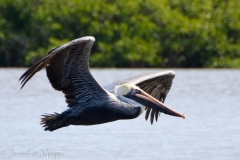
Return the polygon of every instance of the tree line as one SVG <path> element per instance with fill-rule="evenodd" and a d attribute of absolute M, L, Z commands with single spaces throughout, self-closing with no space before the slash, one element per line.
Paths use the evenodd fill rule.
<path fill-rule="evenodd" d="M 93 67 L 219 67 L 240 68 L 240 5 L 239 0 L 147 0 L 137 0 L 133 1 L 125 0 L 51 0 L 0 0 L 0 66 L 29 66 L 44 56 L 52 49 L 71 40 L 85 36 L 94 36 L 96 40 L 91 53 L 90 64 Z"/>

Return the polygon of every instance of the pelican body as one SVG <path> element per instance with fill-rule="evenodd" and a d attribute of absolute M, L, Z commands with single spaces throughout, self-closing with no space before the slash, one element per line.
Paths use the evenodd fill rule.
<path fill-rule="evenodd" d="M 147 111 L 145 117 L 147 121 L 150 114 L 151 125 L 153 122 L 155 116 L 156 122 L 161 112 L 170 115 L 185 118 L 185 115 L 171 108 L 164 103 L 166 97 L 171 87 L 172 81 L 175 75 L 174 71 L 167 71 L 141 75 L 115 82 L 104 87 L 100 86 L 90 73 L 88 64 L 90 52 L 96 38 L 89 36 L 76 39 L 71 41 L 50 51 L 46 56 L 31 67 L 20 77 L 22 88 L 32 77 L 36 73 L 45 67 L 49 81 L 54 89 L 64 93 L 69 108 L 61 113 L 47 114 L 43 115 L 41 122 L 46 131 L 53 131 L 57 129 L 71 125 L 95 125 L 120 120 L 137 118 L 143 111 Z"/>

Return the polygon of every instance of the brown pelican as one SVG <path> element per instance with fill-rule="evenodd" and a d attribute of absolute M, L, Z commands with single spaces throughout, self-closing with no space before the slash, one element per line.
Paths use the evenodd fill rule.
<path fill-rule="evenodd" d="M 158 73 L 146 74 L 115 82 L 104 87 L 100 86 L 91 74 L 88 66 L 90 51 L 96 38 L 88 36 L 73 40 L 50 51 L 47 56 L 39 61 L 30 68 L 20 77 L 22 88 L 31 78 L 35 73 L 46 67 L 47 76 L 53 88 L 64 93 L 66 98 L 66 102 L 69 108 L 60 114 L 58 113 L 42 115 L 41 123 L 46 130 L 53 131 L 57 129 L 71 125 L 91 125 L 100 124 L 122 119 L 132 119 L 138 117 L 145 109 L 146 111 L 145 119 L 148 119 L 149 115 L 152 124 L 155 116 L 156 122 L 161 112 L 170 115 L 185 118 L 185 115 L 171 108 L 164 104 L 166 96 L 170 89 L 173 79 L 175 75 L 173 71 L 159 72 Z"/>

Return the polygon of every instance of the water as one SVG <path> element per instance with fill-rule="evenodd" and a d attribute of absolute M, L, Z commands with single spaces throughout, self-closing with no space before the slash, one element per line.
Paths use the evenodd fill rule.
<path fill-rule="evenodd" d="M 240 70 L 182 70 L 174 69 L 176 76 L 165 103 L 188 116 L 186 120 L 161 114 L 159 121 L 151 126 L 149 121 L 146 122 L 143 115 L 133 120 L 125 120 L 93 126 L 72 126 L 58 130 L 54 132 L 45 132 L 39 124 L 41 114 L 46 113 L 61 112 L 66 109 L 65 101 L 61 92 L 54 91 L 48 82 L 44 70 L 35 75 L 31 81 L 20 91 L 20 87 L 18 79 L 26 69 L 0 69 L 0 125 L 1 129 L 0 136 L 0 159 L 68 159 L 102 159 L 106 160 L 119 159 L 125 159 L 132 160 L 139 159 L 144 160 L 148 159 L 181 160 L 190 160 L 194 159 L 207 160 L 234 160 L 240 159 L 240 104 Z M 127 70 L 123 69 L 119 70 L 115 69 L 93 69 L 92 72 L 101 85 L 105 85 L 115 80 L 121 79 L 143 73 L 158 71 L 160 69 L 154 69 L 150 70 L 146 69 L 141 70 L 135 69 Z"/>

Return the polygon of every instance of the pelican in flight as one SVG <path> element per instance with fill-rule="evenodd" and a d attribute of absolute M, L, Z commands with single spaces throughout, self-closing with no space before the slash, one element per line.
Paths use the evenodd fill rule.
<path fill-rule="evenodd" d="M 56 90 L 61 91 L 65 94 L 66 102 L 69 108 L 64 111 L 60 114 L 58 113 L 42 115 L 41 122 L 46 131 L 53 131 L 57 129 L 71 125 L 95 125 L 119 120 L 136 118 L 144 111 L 146 111 L 145 119 L 147 120 L 150 114 L 150 122 L 153 123 L 155 117 L 156 122 L 161 112 L 170 115 L 185 118 L 185 115 L 171 108 L 164 103 L 166 96 L 170 89 L 175 73 L 172 71 L 159 72 L 150 74 L 144 74 L 127 79 L 115 82 L 104 87 L 100 86 L 91 74 L 89 70 L 89 58 L 90 52 L 96 38 L 89 36 L 76 39 L 71 41 L 50 51 L 47 56 L 46 56 L 31 67 L 20 77 L 21 83 L 21 90 L 32 77 L 32 76 L 43 68 L 46 67 L 47 76 L 52 86 Z"/>

